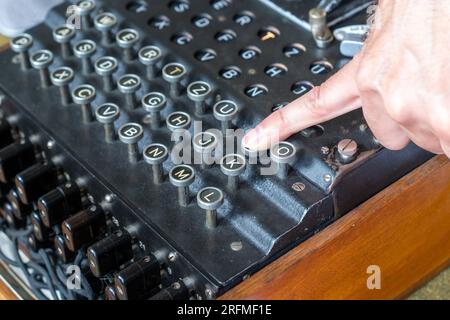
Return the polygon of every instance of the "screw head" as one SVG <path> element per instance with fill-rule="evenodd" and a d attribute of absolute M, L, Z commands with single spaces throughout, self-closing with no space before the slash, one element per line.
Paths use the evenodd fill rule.
<path fill-rule="evenodd" d="M 96 90 L 93 86 L 85 84 L 77 87 L 72 91 L 72 95 L 73 101 L 77 104 L 81 104 L 79 105 L 91 103 L 96 97 Z"/>
<path fill-rule="evenodd" d="M 73 81 L 74 77 L 74 72 L 72 68 L 68 67 L 62 67 L 55 69 L 51 74 L 51 80 L 54 86 L 63 86 L 67 85 Z"/>
<path fill-rule="evenodd" d="M 345 140 L 341 140 L 338 144 L 338 154 L 340 159 L 342 163 L 346 164 L 352 162 L 356 158 L 358 151 L 358 146 L 357 142 L 351 139 L 343 139 Z"/>
<path fill-rule="evenodd" d="M 105 103 L 97 108 L 96 111 L 96 117 L 97 121 L 103 124 L 109 124 L 113 123 L 120 118 L 120 109 L 116 104 L 110 103 Z"/>
<path fill-rule="evenodd" d="M 118 62 L 116 58 L 109 56 L 105 56 L 100 58 L 95 62 L 95 69 L 96 73 L 100 76 L 107 76 L 111 75 L 117 71 L 118 69 Z"/>
<path fill-rule="evenodd" d="M 61 44 L 70 42 L 75 36 L 76 35 L 76 31 L 75 30 L 72 26 L 68 25 L 63 25 L 53 30 L 53 37 L 54 41 Z"/>
<path fill-rule="evenodd" d="M 128 123 L 119 128 L 119 140 L 126 144 L 133 144 L 137 143 L 142 139 L 144 135 L 144 131 L 142 126 L 136 123 Z"/>
<path fill-rule="evenodd" d="M 52 52 L 48 50 L 39 50 L 31 55 L 30 60 L 31 64 L 34 68 L 39 70 L 47 68 L 52 64 L 54 57 Z"/>
<path fill-rule="evenodd" d="M 21 53 L 26 51 L 30 49 L 32 47 L 33 43 L 33 37 L 30 35 L 25 33 L 11 39 L 10 44 L 12 50 L 17 53 Z"/>

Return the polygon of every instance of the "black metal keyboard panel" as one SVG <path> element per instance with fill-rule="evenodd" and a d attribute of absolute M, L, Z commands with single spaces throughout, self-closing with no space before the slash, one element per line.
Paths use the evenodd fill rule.
<path fill-rule="evenodd" d="M 168 254 L 175 251 L 180 258 L 167 261 L 175 278 L 192 278 L 199 295 L 205 297 L 205 287 L 213 289 L 213 296 L 219 295 L 297 244 L 329 224 L 428 159 L 430 155 L 412 145 L 402 152 L 391 152 L 377 145 L 359 110 L 318 126 L 310 137 L 308 129 L 288 140 L 300 151 L 286 180 L 274 176 L 252 176 L 249 170 L 242 174 L 238 191 L 232 194 L 226 191 L 227 178 L 217 165 L 205 170 L 196 165 L 196 179 L 190 190 L 193 195 L 206 186 L 221 188 L 225 195 L 225 203 L 218 211 L 219 224 L 215 230 L 205 228 L 204 210 L 198 207 L 195 199 L 185 208 L 179 207 L 177 190 L 166 178 L 161 185 L 153 185 L 150 166 L 142 160 L 137 163 L 129 163 L 127 146 L 121 142 L 105 143 L 102 125 L 96 122 L 83 125 L 80 106 L 74 104 L 61 106 L 58 87 L 42 88 L 37 70 L 20 71 L 12 51 L 0 55 L 0 88 L 7 98 L 2 107 L 4 114 L 29 136 L 33 136 L 45 147 L 47 156 L 65 170 L 73 181 L 82 181 L 97 202 L 103 201 L 106 195 L 114 194 L 114 201 L 108 207 L 120 225 L 137 234 L 146 251 Z M 78 31 L 72 43 L 85 39 L 93 40 L 98 46 L 92 61 L 106 55 L 115 57 L 120 63 L 114 78 L 131 73 L 142 77 L 142 88 L 136 93 L 139 99 L 148 92 L 157 91 L 167 94 L 169 104 L 162 112 L 163 119 L 176 110 L 186 112 L 195 120 L 202 122 L 203 130 L 221 127 L 213 115 L 210 103 L 204 116 L 195 115 L 193 102 L 184 93 L 178 98 L 169 97 L 169 86 L 161 75 L 161 68 L 170 62 L 183 63 L 189 74 L 182 83 L 184 88 L 193 81 L 206 81 L 213 87 L 215 101 L 223 99 L 235 101 L 240 106 L 240 112 L 234 123 L 235 127 L 247 130 L 254 127 L 278 107 L 300 97 L 292 91 L 297 82 L 319 85 L 349 61 L 340 55 L 337 43 L 327 49 L 317 49 L 309 32 L 257 0 L 233 1 L 221 1 L 199 0 L 185 2 L 160 0 L 134 1 L 97 1 L 96 13 L 111 12 L 118 17 L 118 25 L 113 32 L 129 27 L 139 31 L 141 39 L 136 48 L 154 44 L 162 49 L 164 57 L 157 66 L 158 74 L 154 80 L 147 80 L 144 66 L 137 59 L 128 64 L 122 60 L 122 50 L 115 43 L 110 46 L 102 46 L 99 32 L 94 29 Z M 52 30 L 65 23 L 67 2 L 52 11 L 44 23 L 28 31 L 34 38 L 33 50 L 48 49 L 56 56 L 50 70 L 63 66 L 71 67 L 76 73 L 71 88 L 88 83 L 97 89 L 97 95 L 93 107 L 106 103 L 114 103 L 121 107 L 121 116 L 115 124 L 116 130 L 125 123 L 135 122 L 144 126 L 145 136 L 139 143 L 140 152 L 150 143 L 161 143 L 172 149 L 171 133 L 164 124 L 160 129 L 150 128 L 148 114 L 142 107 L 130 111 L 125 105 L 124 95 L 117 90 L 104 92 L 102 78 L 94 73 L 82 75 L 80 58 L 62 59 L 60 45 L 53 41 Z M 352 139 L 358 142 L 360 156 L 353 162 L 344 166 L 334 157 L 337 144 L 343 139 Z M 288 58 L 283 50 L 291 44 L 301 44 L 306 50 L 300 56 Z M 286 74 L 273 78 L 264 73 L 273 64 L 283 65 Z M 249 97 L 245 91 L 254 84 L 268 90 L 263 96 Z M 313 63 L 324 62 L 333 68 L 324 74 L 312 74 Z M 197 59 L 200 50 L 208 50 L 217 56 L 211 61 L 203 62 Z M 257 58 L 248 61 L 241 57 L 242 51 L 249 47 L 257 51 Z M 240 75 L 230 80 L 220 75 L 226 68 L 237 71 Z M 240 13 L 251 17 L 251 23 L 242 26 L 235 22 Z M 229 33 L 234 38 L 228 43 L 218 43 L 217 38 L 221 32 Z M 207 18 L 209 24 L 202 29 L 193 23 L 200 15 Z M 151 24 L 162 20 L 170 24 L 161 30 Z M 177 44 L 176 40 L 180 35 L 192 41 L 184 45 Z M 163 164 L 166 175 L 174 165 L 169 159 Z M 301 4 L 306 13 L 311 4 L 304 0 Z M 51 149 L 46 148 L 47 140 L 56 142 Z M 272 32 L 276 39 L 270 39 L 267 31 Z"/>

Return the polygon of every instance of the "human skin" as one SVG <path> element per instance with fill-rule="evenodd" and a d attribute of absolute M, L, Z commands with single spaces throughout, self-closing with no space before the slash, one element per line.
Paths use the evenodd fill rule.
<path fill-rule="evenodd" d="M 437 154 L 445 154 L 450 158 L 450 37 L 447 31 L 450 19 L 450 0 L 380 0 L 374 23 L 362 52 L 325 83 L 315 88 L 283 109 L 271 115 L 245 136 L 243 142 L 246 147 L 255 150 L 267 150 L 271 145 L 313 125 L 327 121 L 361 107 L 367 122 L 377 140 L 386 147 L 393 150 L 403 149 L 411 141 L 422 148 Z"/>

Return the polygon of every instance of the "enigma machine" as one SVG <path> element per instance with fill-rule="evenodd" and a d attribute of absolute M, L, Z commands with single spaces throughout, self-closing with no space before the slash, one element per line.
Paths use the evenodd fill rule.
<path fill-rule="evenodd" d="M 361 49 L 367 30 L 366 22 L 372 1 L 192 0 L 86 0 L 67 1 L 52 9 L 44 22 L 11 40 L 10 47 L 0 54 L 0 193 L 1 264 L 26 285 L 32 297 L 39 299 L 215 299 L 426 161 L 432 156 L 413 145 L 400 152 L 387 151 L 377 143 L 359 111 L 307 129 L 263 154 L 255 154 L 241 148 L 236 132 L 249 130 L 269 115 L 323 82 L 346 63 Z M 229 141 L 238 143 L 227 149 Z"/>

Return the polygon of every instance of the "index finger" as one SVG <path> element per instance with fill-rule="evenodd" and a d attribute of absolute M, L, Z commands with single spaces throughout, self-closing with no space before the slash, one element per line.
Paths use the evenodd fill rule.
<path fill-rule="evenodd" d="M 248 148 L 254 150 L 264 150 L 270 148 L 272 144 L 286 139 L 292 135 L 304 129 L 312 126 L 332 119 L 361 107 L 360 95 L 355 80 L 356 74 L 359 64 L 359 58 L 356 57 L 337 73 L 322 85 L 313 89 L 308 93 L 293 102 L 284 108 L 274 113 L 263 121 L 262 123 L 252 130 L 244 137 L 243 144 Z"/>

